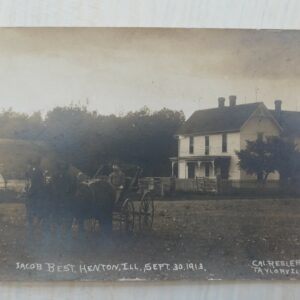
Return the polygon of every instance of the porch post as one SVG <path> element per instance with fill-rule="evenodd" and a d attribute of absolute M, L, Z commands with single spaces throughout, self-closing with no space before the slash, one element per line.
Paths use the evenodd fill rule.
<path fill-rule="evenodd" d="M 212 164 L 212 174 L 214 178 L 215 176 L 215 163 L 213 159 Z"/>
<path fill-rule="evenodd" d="M 197 169 L 198 173 L 199 174 L 200 174 L 200 169 L 202 161 L 197 161 L 198 171 Z M 196 177 L 197 177 L 197 176 L 196 175 Z M 199 177 L 200 177 L 201 176 L 199 176 Z"/>
<path fill-rule="evenodd" d="M 172 177 L 174 177 L 174 161 L 172 161 Z"/>

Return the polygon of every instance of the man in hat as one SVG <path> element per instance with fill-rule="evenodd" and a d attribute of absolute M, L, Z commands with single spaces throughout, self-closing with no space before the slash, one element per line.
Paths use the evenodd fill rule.
<path fill-rule="evenodd" d="M 109 176 L 109 182 L 115 187 L 116 191 L 116 199 L 115 203 L 118 204 L 122 192 L 124 188 L 125 182 L 125 176 L 124 174 L 118 165 L 114 164 L 112 168 L 113 170 L 111 174 Z"/>
<path fill-rule="evenodd" d="M 42 169 L 40 165 L 40 160 L 35 160 L 37 161 L 29 161 L 28 168 L 26 172 L 26 177 L 29 182 L 29 188 L 28 192 L 30 196 L 35 197 L 39 195 L 40 197 L 40 194 L 43 189 L 45 183 L 44 176 Z"/>

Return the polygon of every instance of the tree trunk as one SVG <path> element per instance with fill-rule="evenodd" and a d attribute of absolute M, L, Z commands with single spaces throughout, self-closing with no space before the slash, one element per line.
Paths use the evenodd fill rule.
<path fill-rule="evenodd" d="M 261 183 L 263 182 L 263 173 L 262 172 L 258 172 L 257 175 L 257 181 Z"/>
<path fill-rule="evenodd" d="M 267 179 L 270 173 L 266 172 L 263 178 L 263 183 L 264 185 L 267 181 Z"/>

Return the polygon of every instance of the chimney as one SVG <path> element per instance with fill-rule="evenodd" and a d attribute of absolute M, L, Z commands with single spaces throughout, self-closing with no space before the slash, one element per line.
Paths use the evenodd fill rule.
<path fill-rule="evenodd" d="M 236 101 L 237 97 L 234 95 L 230 95 L 229 98 L 229 106 L 232 107 L 236 105 Z"/>
<path fill-rule="evenodd" d="M 223 97 L 219 97 L 218 100 L 218 107 L 221 108 L 225 107 L 225 98 Z"/>
<path fill-rule="evenodd" d="M 277 115 L 280 115 L 281 114 L 281 110 L 282 102 L 281 100 L 276 100 L 274 101 L 275 107 L 275 111 Z"/>

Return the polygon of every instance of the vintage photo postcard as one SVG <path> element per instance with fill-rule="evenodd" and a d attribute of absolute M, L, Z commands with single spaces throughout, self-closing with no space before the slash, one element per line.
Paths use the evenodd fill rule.
<path fill-rule="evenodd" d="M 97 29 L 28 29 L 0 29 L 0 280 L 44 281 L 53 280 L 165 280 L 299 279 L 300 257 L 300 31 L 237 30 L 101 28 Z"/>

